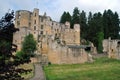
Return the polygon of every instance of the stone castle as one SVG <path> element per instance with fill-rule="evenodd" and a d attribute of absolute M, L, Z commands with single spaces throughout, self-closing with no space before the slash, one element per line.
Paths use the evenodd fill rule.
<path fill-rule="evenodd" d="M 38 57 L 32 60 L 33 61 L 41 62 L 41 61 L 45 62 L 49 62 L 55 64 L 70 64 L 81 63 L 86 62 L 92 60 L 90 57 L 90 55 L 85 50 L 86 46 L 84 45 L 80 45 L 80 25 L 78 24 L 74 24 L 74 28 L 72 29 L 70 28 L 70 24 L 71 23 L 67 22 L 64 24 L 62 24 L 58 22 L 52 20 L 51 17 L 47 16 L 47 15 L 45 12 L 44 15 L 39 15 L 39 10 L 40 9 L 34 8 L 33 12 L 25 10 L 20 10 L 16 11 L 15 18 L 15 27 L 19 28 L 21 30 L 14 34 L 14 39 L 13 43 L 17 44 L 18 48 L 18 51 L 21 50 L 21 44 L 24 39 L 25 36 L 31 33 L 34 37 L 37 42 L 37 50 L 35 53 L 37 56 Z M 94 47 L 91 47 L 91 51 L 94 51 L 93 48 Z"/>

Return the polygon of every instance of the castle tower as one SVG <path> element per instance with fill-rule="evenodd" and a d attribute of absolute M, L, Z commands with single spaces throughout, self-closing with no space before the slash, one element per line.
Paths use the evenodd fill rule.
<path fill-rule="evenodd" d="M 30 11 L 24 10 L 18 10 L 17 12 L 16 10 L 15 17 L 15 27 L 20 29 L 19 30 L 19 31 L 15 33 L 17 34 L 14 34 L 13 38 L 13 40 L 14 38 L 13 43 L 17 44 L 18 48 L 18 50 L 21 50 L 21 44 L 24 39 L 25 36 L 29 34 L 30 30 L 29 28 L 31 27 L 31 20 L 32 16 Z"/>
<path fill-rule="evenodd" d="M 32 30 L 32 34 L 33 34 L 35 39 L 38 40 L 38 36 L 39 32 L 38 32 L 40 24 L 39 15 L 39 9 L 35 8 L 34 8 L 32 16 L 32 24 L 31 28 Z"/>
<path fill-rule="evenodd" d="M 39 24 L 40 24 L 39 21 L 40 23 L 39 18 L 39 10 L 40 9 L 34 8 L 32 18 L 32 30 L 38 30 Z"/>
<path fill-rule="evenodd" d="M 16 11 L 15 18 L 16 18 L 15 23 L 15 27 L 19 28 L 24 27 L 30 27 L 32 25 L 28 24 L 31 22 L 31 13 L 29 11 L 25 10 L 18 10 L 20 11 Z"/>
<path fill-rule="evenodd" d="M 80 45 L 80 25 L 78 24 L 74 24 L 74 42 L 76 45 Z"/>

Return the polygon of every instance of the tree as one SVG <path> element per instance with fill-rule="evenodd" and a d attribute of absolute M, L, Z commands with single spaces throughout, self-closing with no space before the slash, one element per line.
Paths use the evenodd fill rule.
<path fill-rule="evenodd" d="M 71 22 L 71 16 L 69 12 L 67 12 L 66 15 L 66 21 Z"/>
<path fill-rule="evenodd" d="M 63 23 L 63 25 L 66 21 L 71 22 L 71 16 L 69 12 L 65 12 L 65 10 L 61 17 L 60 22 L 61 23 Z"/>
<path fill-rule="evenodd" d="M 119 33 L 120 29 L 119 22 L 120 24 L 118 13 L 116 12 L 115 11 L 113 19 L 114 23 L 113 36 L 114 39 L 118 39 L 119 37 Z"/>
<path fill-rule="evenodd" d="M 60 22 L 61 23 L 63 23 L 64 24 L 66 20 L 66 13 L 65 10 L 61 17 Z"/>
<path fill-rule="evenodd" d="M 100 52 L 101 53 L 103 49 L 102 44 L 102 42 L 104 38 L 104 33 L 103 32 L 99 32 L 97 35 L 98 45 L 98 52 Z"/>
<path fill-rule="evenodd" d="M 102 40 L 101 38 L 104 38 L 104 35 L 103 36 L 102 33 L 104 34 L 103 30 L 103 22 L 102 15 L 99 11 L 98 13 L 93 14 L 93 16 L 91 14 L 90 12 L 88 22 L 88 27 L 89 31 L 87 33 L 87 39 L 92 42 L 93 42 L 95 46 L 96 46 L 98 50 L 103 51 L 101 50 L 102 48 L 101 49 L 102 42 L 101 44 Z M 92 17 L 92 18 L 91 19 L 91 15 Z"/>
<path fill-rule="evenodd" d="M 2 19 L 0 21 L 0 80 L 23 80 L 23 79 L 20 75 L 20 74 L 28 71 L 32 71 L 30 70 L 25 70 L 21 68 L 17 68 L 17 66 L 19 66 L 20 64 L 27 63 L 25 62 L 18 60 L 19 58 L 11 53 L 14 52 L 15 52 L 17 48 L 18 47 L 14 44 L 12 44 L 13 38 L 13 33 L 14 33 L 20 29 L 15 28 L 13 22 L 14 14 L 13 10 L 11 13 L 6 13 L 4 17 L 2 17 Z"/>
<path fill-rule="evenodd" d="M 86 14 L 83 10 L 80 14 L 80 24 L 81 28 L 80 26 L 81 30 L 81 38 L 86 39 L 88 38 L 86 36 L 88 31 L 87 22 Z"/>
<path fill-rule="evenodd" d="M 73 28 L 74 24 L 80 24 L 80 12 L 78 8 L 79 7 L 75 7 L 73 11 L 73 15 L 71 21 L 71 28 Z"/>
<path fill-rule="evenodd" d="M 35 42 L 34 38 L 32 34 L 27 35 L 24 39 L 24 40 L 22 44 L 22 50 L 25 54 L 30 55 L 28 56 L 35 55 L 33 54 L 36 49 L 37 49 L 36 44 L 36 40 Z"/>
<path fill-rule="evenodd" d="M 92 12 L 89 12 L 88 19 L 88 25 L 89 23 L 92 19 L 93 15 L 92 16 Z"/>
<path fill-rule="evenodd" d="M 104 29 L 105 39 L 109 38 L 110 37 L 113 39 L 118 39 L 119 37 L 119 30 L 120 32 L 119 27 L 119 17 L 116 11 L 114 14 L 109 8 L 109 10 L 105 10 L 103 14 L 103 23 Z"/>

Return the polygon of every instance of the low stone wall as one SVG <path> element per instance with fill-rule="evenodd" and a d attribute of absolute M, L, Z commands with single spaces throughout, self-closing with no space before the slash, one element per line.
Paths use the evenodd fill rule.
<path fill-rule="evenodd" d="M 48 61 L 52 63 L 53 64 L 72 64 L 83 63 L 88 61 L 88 55 L 83 48 L 79 47 L 74 46 L 76 45 L 68 46 L 67 45 L 65 46 L 62 45 L 55 43 L 51 45 L 50 46 L 48 53 Z"/>

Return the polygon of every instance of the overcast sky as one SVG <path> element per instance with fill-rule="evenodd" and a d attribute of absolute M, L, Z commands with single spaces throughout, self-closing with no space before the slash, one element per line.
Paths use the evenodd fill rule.
<path fill-rule="evenodd" d="M 50 16 L 53 20 L 58 21 L 59 21 L 60 17 L 64 11 L 68 11 L 72 14 L 74 7 L 78 7 L 81 10 L 83 10 L 88 13 L 89 11 L 94 12 L 102 12 L 106 9 L 111 9 L 113 11 L 117 11 L 120 16 L 120 0 L 0 0 L 1 1 L 0 4 L 0 18 L 7 12 L 8 12 L 9 9 L 16 10 L 14 11 L 19 10 L 26 10 L 33 11 L 33 9 L 37 7 L 37 9 L 38 7 L 40 11 L 40 15 L 44 15 L 43 14 L 45 11 L 49 17 Z"/>

